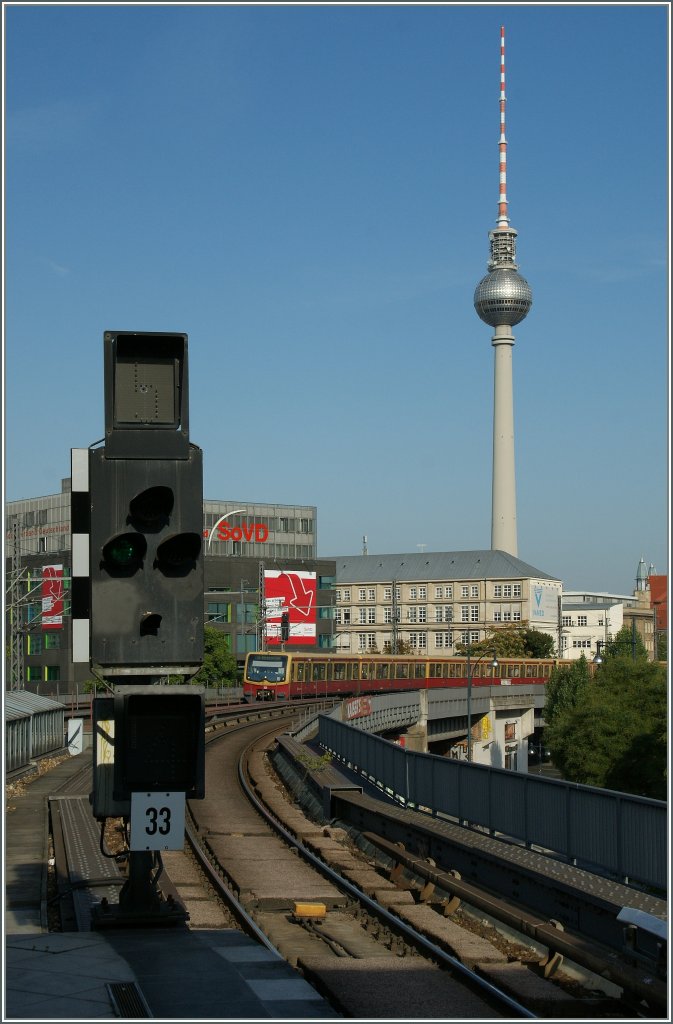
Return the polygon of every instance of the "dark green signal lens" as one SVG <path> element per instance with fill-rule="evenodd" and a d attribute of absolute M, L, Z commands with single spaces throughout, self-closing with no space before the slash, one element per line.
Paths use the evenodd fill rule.
<path fill-rule="evenodd" d="M 111 539 L 103 549 L 103 561 L 108 572 L 112 574 L 128 575 L 134 572 L 140 567 L 147 548 L 146 542 L 143 536 L 138 534 L 122 534 Z"/>
<path fill-rule="evenodd" d="M 134 545 L 125 538 L 121 538 L 117 541 L 113 542 L 109 549 L 109 559 L 116 564 L 122 566 L 127 566 L 135 559 L 136 553 Z"/>

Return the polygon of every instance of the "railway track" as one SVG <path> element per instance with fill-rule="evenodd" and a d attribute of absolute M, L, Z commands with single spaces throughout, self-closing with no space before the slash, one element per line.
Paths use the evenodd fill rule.
<path fill-rule="evenodd" d="M 447 1009 L 440 1015 L 474 1018 L 518 1016 L 611 1017 L 632 1016 L 634 1005 L 581 993 L 577 985 L 558 985 L 547 979 L 538 948 L 510 942 L 505 951 L 436 912 L 447 904 L 420 900 L 424 882 L 398 864 L 396 877 L 385 877 L 370 855 L 365 858 L 345 832 L 307 820 L 272 772 L 266 753 L 282 726 L 281 717 L 293 712 L 286 707 L 246 710 L 238 727 L 229 718 L 212 728 L 208 737 L 206 800 L 190 802 L 188 839 L 208 880 L 198 882 L 195 867 L 186 854 L 171 853 L 164 856 L 166 872 L 161 881 L 165 894 L 188 903 L 192 927 L 239 927 L 295 965 L 344 1016 L 438 1016 L 428 1007 L 440 1004 Z M 524 979 L 528 998 L 513 997 Z M 275 717 L 272 728 L 265 719 L 270 712 Z M 635 1012 L 654 1016 L 641 1006 Z"/>

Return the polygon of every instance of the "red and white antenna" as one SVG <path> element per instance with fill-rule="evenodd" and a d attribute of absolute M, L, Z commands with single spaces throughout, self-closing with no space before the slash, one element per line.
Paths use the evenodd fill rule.
<path fill-rule="evenodd" d="M 502 26 L 500 44 L 500 107 L 499 172 L 499 199 L 497 228 L 509 227 L 506 175 L 506 161 L 507 145 L 505 127 L 505 108 L 506 104 L 505 83 L 505 33 L 504 26 Z"/>

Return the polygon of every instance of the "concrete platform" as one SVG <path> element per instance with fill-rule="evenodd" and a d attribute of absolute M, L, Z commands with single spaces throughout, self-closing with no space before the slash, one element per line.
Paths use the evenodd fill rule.
<path fill-rule="evenodd" d="M 123 930 L 104 933 L 55 933 L 6 936 L 5 1001 L 3 1020 L 80 1019 L 116 1019 L 120 1016 L 162 1019 L 335 1019 L 340 1017 L 288 963 L 237 931 L 170 929 Z M 118 1013 L 112 995 L 122 985 L 125 1000 L 132 996 L 139 1013 Z"/>

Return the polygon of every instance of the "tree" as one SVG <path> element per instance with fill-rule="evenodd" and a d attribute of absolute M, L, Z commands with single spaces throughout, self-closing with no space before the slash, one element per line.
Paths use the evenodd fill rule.
<path fill-rule="evenodd" d="M 581 702 L 588 687 L 591 682 L 591 672 L 586 658 L 582 655 L 570 665 L 554 668 L 549 681 L 546 686 L 544 715 L 547 728 L 561 715 L 565 712 L 571 711 Z M 547 741 L 550 741 L 550 732 L 545 733 Z"/>
<path fill-rule="evenodd" d="M 229 648 L 229 637 L 214 627 L 206 625 L 204 629 L 204 660 L 201 670 L 192 678 L 191 683 L 211 687 L 225 686 L 230 687 L 235 686 L 237 682 L 237 669 L 236 660 Z"/>
<path fill-rule="evenodd" d="M 555 652 L 555 647 L 554 638 L 549 634 L 529 627 L 524 629 L 524 634 L 525 650 L 526 656 L 533 658 L 549 658 L 553 656 Z"/>
<path fill-rule="evenodd" d="M 639 632 L 626 624 L 618 631 L 616 635 L 603 646 L 601 652 L 602 658 L 611 658 L 616 657 L 629 658 L 633 660 L 647 660 L 648 656 L 646 648 Z"/>
<path fill-rule="evenodd" d="M 545 718 L 548 722 L 545 734 L 555 764 L 566 780 L 664 800 L 667 792 L 667 692 L 665 667 L 658 664 L 621 656 L 606 659 L 590 681 L 579 683 L 574 693 L 568 688 L 564 701 L 561 683 L 557 682 L 555 695 L 551 680 L 548 688 L 556 699 L 550 710 L 545 705 Z"/>

